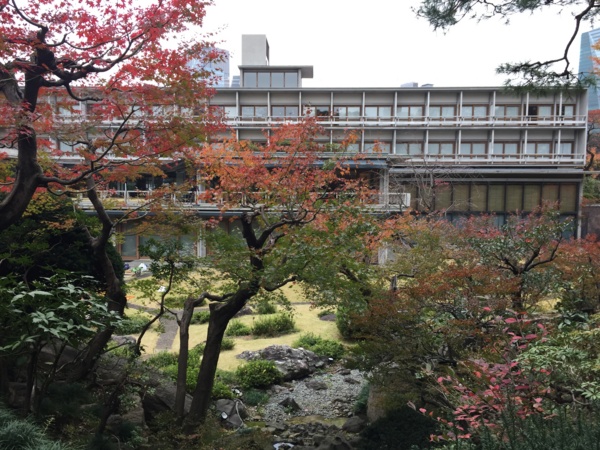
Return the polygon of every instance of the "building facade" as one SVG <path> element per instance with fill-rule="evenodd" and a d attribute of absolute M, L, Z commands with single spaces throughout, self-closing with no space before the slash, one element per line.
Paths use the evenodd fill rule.
<path fill-rule="evenodd" d="M 411 84 L 396 88 L 302 88 L 302 79 L 314 76 L 312 66 L 269 66 L 268 43 L 264 35 L 243 36 L 244 52 L 251 50 L 251 55 L 240 68 L 241 87 L 218 89 L 211 103 L 223 108 L 228 126 L 234 130 L 238 139 L 260 143 L 268 140 L 269 130 L 281 123 L 299 121 L 308 116 L 315 116 L 324 129 L 319 139 L 325 148 L 324 157 L 340 152 L 363 153 L 358 171 L 359 176 L 367 178 L 380 191 L 379 202 L 389 210 L 401 210 L 409 206 L 415 210 L 443 212 L 450 220 L 469 214 L 493 213 L 501 224 L 507 215 L 515 212 L 526 213 L 545 203 L 557 203 L 562 214 L 578 222 L 585 155 L 588 101 L 586 92 L 556 93 L 541 97 L 527 94 L 517 95 L 498 87 L 441 88 Z M 352 143 L 342 146 L 350 131 L 356 137 Z"/>

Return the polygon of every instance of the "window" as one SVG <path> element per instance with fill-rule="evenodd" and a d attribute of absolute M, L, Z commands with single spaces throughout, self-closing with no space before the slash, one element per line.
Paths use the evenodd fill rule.
<path fill-rule="evenodd" d="M 360 106 L 336 106 L 333 110 L 333 116 L 341 118 L 360 118 Z"/>
<path fill-rule="evenodd" d="M 258 83 L 258 87 L 261 88 L 268 88 L 271 86 L 270 73 L 266 72 L 259 72 L 257 75 Z"/>
<path fill-rule="evenodd" d="M 559 146 L 558 147 L 558 153 L 561 155 L 573 155 L 573 142 L 561 142 Z"/>
<path fill-rule="evenodd" d="M 396 154 L 413 156 L 422 155 L 423 151 L 423 142 L 400 142 L 396 144 Z"/>
<path fill-rule="evenodd" d="M 497 155 L 516 156 L 519 151 L 519 142 L 494 142 L 493 151 L 493 155 Z"/>
<path fill-rule="evenodd" d="M 409 105 L 411 106 L 398 106 L 397 108 L 396 117 L 401 118 L 423 118 L 423 106 Z"/>
<path fill-rule="evenodd" d="M 265 106 L 241 106 L 242 118 L 266 118 L 268 114 L 268 108 Z"/>
<path fill-rule="evenodd" d="M 237 107 L 235 106 L 226 106 L 222 107 L 224 117 L 229 118 L 233 118 L 237 117 Z"/>
<path fill-rule="evenodd" d="M 453 155 L 454 151 L 454 142 L 428 142 L 428 154 L 433 155 L 446 156 Z"/>
<path fill-rule="evenodd" d="M 298 74 L 295 72 L 285 72 L 284 74 L 285 78 L 284 81 L 285 87 L 299 87 L 298 80 Z"/>
<path fill-rule="evenodd" d="M 563 105 L 561 109 L 561 115 L 565 117 L 574 117 L 575 115 L 575 106 L 573 105 Z"/>
<path fill-rule="evenodd" d="M 304 114 L 305 116 L 328 117 L 330 116 L 330 111 L 329 106 L 305 106 L 304 109 Z"/>
<path fill-rule="evenodd" d="M 244 72 L 243 79 L 243 87 L 257 87 L 257 73 L 255 72 Z"/>
<path fill-rule="evenodd" d="M 282 72 L 274 72 L 270 74 L 271 76 L 271 83 L 269 87 L 280 88 L 284 87 L 285 86 L 284 81 L 284 73 Z"/>
<path fill-rule="evenodd" d="M 272 106 L 272 117 L 278 118 L 289 117 L 298 117 L 299 113 L 299 109 L 298 106 Z"/>
<path fill-rule="evenodd" d="M 259 72 L 249 71 L 245 71 L 243 75 L 243 87 L 257 88 L 255 87 L 264 88 L 275 88 L 294 87 L 298 87 L 298 72 L 277 72 L 263 71 Z"/>
<path fill-rule="evenodd" d="M 365 150 L 364 148 L 365 153 L 389 153 L 390 151 L 390 144 L 386 142 L 381 142 L 377 141 L 379 142 L 369 143 L 365 143 Z"/>
<path fill-rule="evenodd" d="M 552 116 L 552 106 L 546 105 L 529 105 L 527 111 L 527 115 L 532 117 L 545 118 Z"/>
<path fill-rule="evenodd" d="M 459 154 L 464 155 L 481 156 L 486 154 L 486 142 L 462 142 L 460 148 Z"/>
<path fill-rule="evenodd" d="M 462 114 L 461 114 L 463 118 L 473 118 L 478 119 L 487 117 L 487 106 L 483 105 L 463 105 L 462 110 Z"/>
<path fill-rule="evenodd" d="M 391 118 L 391 106 L 365 106 L 365 116 L 367 119 L 382 118 Z"/>
<path fill-rule="evenodd" d="M 66 142 L 60 141 L 59 142 L 59 150 L 64 153 L 69 154 L 75 153 L 74 152 L 74 147 L 73 145 Z"/>
<path fill-rule="evenodd" d="M 495 108 L 495 118 L 501 118 L 510 120 L 519 117 L 520 113 L 520 106 L 516 105 L 497 105 Z"/>
<path fill-rule="evenodd" d="M 551 142 L 529 142 L 528 141 L 525 154 L 530 155 L 536 155 L 543 156 L 551 154 Z"/>
<path fill-rule="evenodd" d="M 430 106 L 429 111 L 429 117 L 433 119 L 446 119 L 451 118 L 455 116 L 455 106 Z"/>

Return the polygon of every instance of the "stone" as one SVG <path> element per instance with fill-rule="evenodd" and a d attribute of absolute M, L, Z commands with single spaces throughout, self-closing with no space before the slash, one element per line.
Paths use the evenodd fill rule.
<path fill-rule="evenodd" d="M 273 345 L 258 351 L 245 351 L 238 355 L 237 358 L 248 360 L 254 360 L 261 359 L 273 361 L 282 375 L 284 381 L 288 381 L 306 378 L 311 374 L 319 367 L 323 367 L 326 360 L 318 356 L 313 352 L 302 348 L 296 349 L 286 345 Z"/>
<path fill-rule="evenodd" d="M 315 390 L 324 390 L 328 389 L 328 387 L 326 383 L 319 381 L 308 381 L 304 384 L 309 388 Z"/>
<path fill-rule="evenodd" d="M 340 434 L 333 436 L 330 435 L 325 437 L 321 442 L 317 448 L 317 450 L 352 450 L 352 446 L 350 444 L 344 436 Z"/>
<path fill-rule="evenodd" d="M 134 403 L 130 406 L 126 412 L 122 414 L 123 421 L 128 422 L 137 426 L 141 428 L 146 428 L 145 413 L 142 400 L 139 395 L 140 394 L 135 394 L 133 401 Z"/>
<path fill-rule="evenodd" d="M 360 384 L 360 381 L 356 380 L 355 379 L 350 377 L 343 378 L 346 383 L 353 384 Z"/>
<path fill-rule="evenodd" d="M 18 382 L 8 382 L 8 392 L 7 401 L 8 405 L 14 408 L 23 408 L 26 402 L 28 394 L 27 387 L 26 383 Z"/>
<path fill-rule="evenodd" d="M 287 409 L 289 409 L 288 408 L 295 412 L 301 410 L 301 408 L 294 399 L 290 397 L 287 397 L 278 404 Z"/>
<path fill-rule="evenodd" d="M 366 425 L 366 423 L 361 417 L 357 416 L 352 416 L 342 425 L 342 430 L 351 433 L 358 433 L 364 429 Z"/>
<path fill-rule="evenodd" d="M 368 421 L 372 423 L 381 418 L 385 417 L 386 413 L 386 407 L 387 395 L 380 389 L 373 385 L 372 385 L 369 391 L 369 394 L 367 402 L 367 413 Z"/>

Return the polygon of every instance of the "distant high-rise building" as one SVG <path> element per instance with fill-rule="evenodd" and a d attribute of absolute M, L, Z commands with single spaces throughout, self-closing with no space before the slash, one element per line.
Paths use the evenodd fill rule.
<path fill-rule="evenodd" d="M 600 42 L 600 28 L 583 33 L 581 37 L 579 68 L 579 73 L 582 78 L 593 74 L 594 70 L 595 62 L 593 58 L 600 58 L 600 50 L 593 47 Z M 588 110 L 595 110 L 600 109 L 600 101 L 598 89 L 594 86 L 590 86 L 588 89 Z"/>
<path fill-rule="evenodd" d="M 192 68 L 203 69 L 215 75 L 216 80 L 214 87 L 230 87 L 230 55 L 227 50 L 215 49 L 223 56 L 217 61 L 202 62 L 199 60 L 194 60 L 190 63 Z"/>

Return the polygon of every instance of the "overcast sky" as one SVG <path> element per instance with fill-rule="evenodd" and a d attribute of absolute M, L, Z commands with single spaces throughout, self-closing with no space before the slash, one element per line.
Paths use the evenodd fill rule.
<path fill-rule="evenodd" d="M 231 74 L 238 74 L 237 66 L 241 63 L 241 34 L 266 34 L 270 45 L 270 64 L 275 65 L 314 65 L 314 78 L 302 81 L 305 87 L 393 87 L 408 82 L 431 83 L 437 86 L 501 86 L 505 78 L 495 74 L 496 67 L 503 62 L 517 62 L 560 57 L 572 31 L 573 21 L 569 11 L 558 14 L 555 8 L 541 13 L 513 16 L 508 26 L 498 17 L 481 22 L 463 21 L 445 33 L 439 31 L 435 32 L 425 20 L 417 18 L 410 8 L 420 5 L 417 0 L 216 0 L 215 5 L 208 7 L 204 31 L 219 31 L 214 39 L 222 41 L 219 46 L 231 52 Z M 578 65 L 580 39 L 578 35 L 570 53 L 570 59 L 576 71 Z M 580 31 L 589 31 L 592 27 L 586 23 Z"/>

